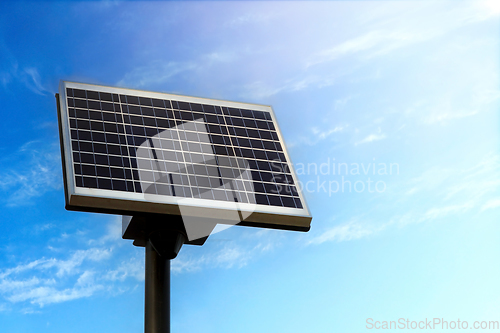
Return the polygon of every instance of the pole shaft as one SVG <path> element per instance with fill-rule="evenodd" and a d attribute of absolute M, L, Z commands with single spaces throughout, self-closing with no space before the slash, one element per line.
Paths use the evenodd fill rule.
<path fill-rule="evenodd" d="M 170 260 L 159 255 L 152 245 L 149 239 L 146 244 L 145 277 L 145 333 L 170 333 Z"/>

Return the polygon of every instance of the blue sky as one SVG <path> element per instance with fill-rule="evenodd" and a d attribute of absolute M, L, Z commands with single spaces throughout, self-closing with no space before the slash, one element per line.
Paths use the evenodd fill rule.
<path fill-rule="evenodd" d="M 120 217 L 65 211 L 54 95 L 60 80 L 65 80 L 272 105 L 300 179 L 313 216 L 312 227 L 308 233 L 233 227 L 211 236 L 203 247 L 184 246 L 172 265 L 172 332 L 368 332 L 366 320 L 397 321 L 400 317 L 414 321 L 436 318 L 473 322 L 500 320 L 500 191 L 499 116 L 500 7 L 497 1 L 421 2 L 402 1 L 304 2 L 62 2 L 8 2 L 0 2 L 0 95 L 3 116 L 0 125 L 0 203 L 3 217 L 0 226 L 0 325 L 2 332 L 139 332 L 143 330 L 144 250 L 122 239 Z"/>

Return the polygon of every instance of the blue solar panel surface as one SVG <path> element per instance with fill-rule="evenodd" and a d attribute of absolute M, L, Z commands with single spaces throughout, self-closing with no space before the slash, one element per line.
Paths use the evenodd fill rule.
<path fill-rule="evenodd" d="M 303 208 L 291 171 L 270 112 L 230 107 L 217 104 L 202 104 L 170 99 L 160 99 L 83 89 L 67 88 L 65 94 L 70 134 L 75 187 L 149 194 L 153 195 L 237 202 L 278 207 Z"/>

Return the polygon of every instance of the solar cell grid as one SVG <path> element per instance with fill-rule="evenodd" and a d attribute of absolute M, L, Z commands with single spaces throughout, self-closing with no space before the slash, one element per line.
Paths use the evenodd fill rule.
<path fill-rule="evenodd" d="M 68 88 L 66 92 L 75 181 L 77 187 L 102 189 L 170 196 L 239 202 L 295 208 L 303 207 L 280 142 L 270 112 L 180 101 Z"/>

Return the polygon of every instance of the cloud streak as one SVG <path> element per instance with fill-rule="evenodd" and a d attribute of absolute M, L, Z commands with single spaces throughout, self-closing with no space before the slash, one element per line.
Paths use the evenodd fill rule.
<path fill-rule="evenodd" d="M 63 302 L 84 297 L 89 297 L 97 291 L 103 289 L 103 285 L 97 283 L 90 278 L 92 273 L 86 269 L 81 273 L 80 267 L 83 265 L 84 261 L 100 261 L 109 258 L 109 252 L 104 249 L 91 249 L 84 251 L 80 250 L 75 252 L 68 260 L 62 260 L 53 258 L 49 259 L 41 259 L 6 270 L 0 274 L 0 294 L 8 301 L 12 303 L 27 302 L 42 307 L 47 304 Z M 73 286 L 61 289 L 57 288 L 65 283 L 66 277 L 80 274 L 79 275 Z M 31 274 L 31 278 L 22 278 L 27 274 Z M 50 278 L 41 278 L 38 276 L 50 276 Z"/>
<path fill-rule="evenodd" d="M 126 74 L 117 84 L 118 86 L 127 87 L 134 87 L 138 88 L 165 83 L 172 79 L 176 76 L 184 72 L 191 71 L 199 67 L 193 62 L 182 62 L 170 61 L 165 63 L 161 61 L 156 61 L 149 65 L 138 67 Z"/>
<path fill-rule="evenodd" d="M 414 34 L 402 32 L 393 32 L 381 30 L 377 30 L 375 31 L 370 31 L 362 35 L 346 41 L 329 49 L 324 50 L 311 57 L 312 59 L 306 63 L 306 68 L 324 63 L 333 61 L 343 57 L 359 53 L 365 53 L 365 58 L 369 58 L 386 54 L 393 50 L 427 39 L 420 34 Z M 366 53 L 371 50 L 371 54 Z"/>
<path fill-rule="evenodd" d="M 492 199 L 487 201 L 481 208 L 481 211 L 483 211 L 491 209 L 495 209 L 500 208 L 500 198 L 495 198 L 497 199 Z"/>
<path fill-rule="evenodd" d="M 368 143 L 385 139 L 386 137 L 386 135 L 382 133 L 383 134 L 371 134 L 366 137 L 363 139 L 355 143 L 355 145 L 365 144 Z"/>
<path fill-rule="evenodd" d="M 32 198 L 40 196 L 50 190 L 59 190 L 62 186 L 62 177 L 60 169 L 60 156 L 58 146 L 54 144 L 47 146 L 43 146 L 37 141 L 32 141 L 25 144 L 14 154 L 3 158 L 9 165 L 11 160 L 16 160 L 17 168 L 7 167 L 2 167 L 0 163 L 0 188 L 11 193 L 4 198 L 4 203 L 10 206 L 17 206 L 29 204 Z"/>
<path fill-rule="evenodd" d="M 0 61 L 3 62 L 3 68 L 0 68 L 0 82 L 4 89 L 7 89 L 10 84 L 14 82 L 18 82 L 23 84 L 27 88 L 34 93 L 38 95 L 45 95 L 51 91 L 43 84 L 41 76 L 37 68 L 33 67 L 20 67 L 17 61 L 0 39 L 0 49 L 5 55 L 0 54 Z"/>
<path fill-rule="evenodd" d="M 182 254 L 172 262 L 172 272 L 176 273 L 191 272 L 198 271 L 208 267 L 214 268 L 218 267 L 227 269 L 235 267 L 240 268 L 247 265 L 253 254 L 252 250 L 247 251 L 240 247 L 236 246 L 225 246 L 214 253 L 204 255 L 194 258 L 193 257 L 189 258 Z M 259 249 L 258 245 L 255 249 Z"/>
<path fill-rule="evenodd" d="M 365 220 L 361 217 L 345 217 L 346 221 L 329 228 L 312 237 L 306 244 L 311 245 L 319 245 L 330 242 L 340 242 L 357 240 L 373 236 L 390 227 L 404 227 L 411 224 L 430 223 L 441 221 L 453 221 L 458 217 L 463 217 L 469 214 L 479 214 L 500 208 L 500 200 L 496 195 L 500 181 L 500 156 L 491 153 L 486 155 L 474 165 L 467 168 L 444 168 L 434 167 L 396 188 L 390 197 L 384 197 L 384 201 L 392 202 L 386 207 L 387 211 L 375 204 L 368 214 L 372 216 L 382 216 L 384 218 Z"/>
<path fill-rule="evenodd" d="M 321 129 L 317 127 L 312 127 L 310 130 L 311 134 L 306 136 L 301 136 L 295 141 L 289 142 L 287 145 L 289 148 L 297 146 L 299 144 L 305 144 L 311 146 L 315 145 L 327 139 L 333 139 L 335 136 L 335 134 L 339 134 L 343 132 L 348 128 L 349 124 L 342 124 L 344 125 L 339 125 L 329 128 L 325 129 Z"/>
<path fill-rule="evenodd" d="M 375 228 L 363 223 L 358 222 L 356 218 L 346 223 L 338 225 L 328 229 L 317 236 L 308 241 L 307 245 L 319 245 L 324 243 L 333 241 L 337 242 L 341 242 L 361 239 L 362 238 L 367 237 L 379 231 L 384 228 Z"/>
<path fill-rule="evenodd" d="M 217 268 L 224 269 L 236 269 L 244 267 L 257 258 L 258 256 L 273 250 L 280 245 L 280 235 L 267 229 L 259 229 L 250 231 L 246 235 L 249 241 L 240 240 L 237 245 L 230 241 L 222 241 L 212 237 L 212 245 L 216 247 L 209 250 L 200 256 L 192 256 L 189 251 L 182 251 L 179 255 L 172 263 L 171 269 L 173 273 L 178 274 L 194 272 L 200 271 L 206 269 L 213 269 Z M 234 228 L 232 227 L 227 232 Z"/>
<path fill-rule="evenodd" d="M 90 297 L 106 290 L 112 294 L 120 293 L 126 290 L 128 285 L 144 280 L 144 261 L 142 256 L 132 255 L 127 255 L 126 259 L 120 259 L 114 249 L 123 240 L 112 237 L 102 237 L 99 241 L 88 242 L 99 246 L 93 246 L 86 249 L 79 249 L 71 252 L 69 256 L 62 258 L 53 257 L 49 258 L 44 257 L 0 271 L 0 298 L 12 305 L 16 304 L 43 307 L 50 304 L 65 302 L 82 298 Z M 111 221 L 108 228 L 112 234 L 116 223 Z M 27 311 L 33 311 L 29 307 Z"/>

